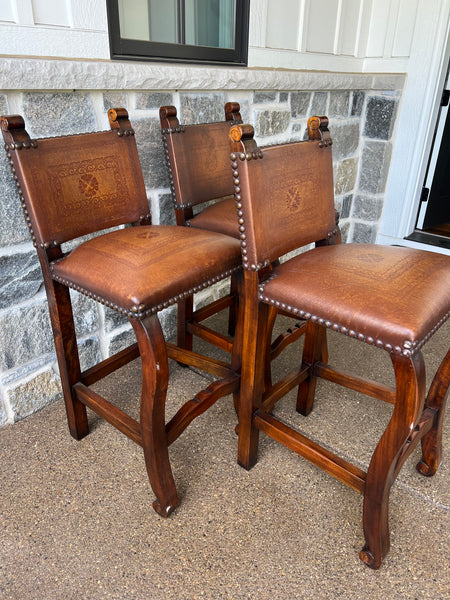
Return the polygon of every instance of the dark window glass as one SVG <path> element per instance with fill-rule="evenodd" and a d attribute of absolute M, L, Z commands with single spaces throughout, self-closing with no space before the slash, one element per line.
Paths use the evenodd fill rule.
<path fill-rule="evenodd" d="M 110 44 L 112 58 L 139 60 L 160 60 L 229 64 L 245 66 L 247 62 L 249 5 L 250 0 L 107 0 Z"/>

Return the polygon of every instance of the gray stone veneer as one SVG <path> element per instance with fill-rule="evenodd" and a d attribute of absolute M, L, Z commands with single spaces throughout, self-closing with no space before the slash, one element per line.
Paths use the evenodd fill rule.
<path fill-rule="evenodd" d="M 70 134 L 108 128 L 106 112 L 109 107 L 124 105 L 128 110 L 134 128 L 154 223 L 175 223 L 160 139 L 158 109 L 161 104 L 175 104 L 182 123 L 222 120 L 224 102 L 231 100 L 240 102 L 244 121 L 254 124 L 258 142 L 262 145 L 304 139 L 307 116 L 319 113 L 329 115 L 334 154 L 336 206 L 341 213 L 341 226 L 344 242 L 373 242 L 376 238 L 392 151 L 392 140 L 401 92 L 400 80 L 394 78 L 385 89 L 345 89 L 346 76 L 342 76 L 341 90 L 333 74 L 333 88 L 281 89 L 210 89 L 188 90 L 122 89 L 82 91 L 0 91 L 0 109 L 2 114 L 11 112 L 23 114 L 29 134 L 36 137 Z M 0 157 L 0 426 L 23 418 L 62 396 L 41 273 L 21 212 L 19 201 L 4 153 Z M 133 338 L 127 319 L 78 294 L 73 294 L 76 326 L 80 341 L 83 368 L 131 343 Z M 160 315 L 166 335 L 174 334 L 176 314 L 173 308 Z M 203 292 L 198 302 L 223 294 L 223 284 L 217 288 Z M 311 75 L 311 82 L 320 81 L 316 75 Z"/>

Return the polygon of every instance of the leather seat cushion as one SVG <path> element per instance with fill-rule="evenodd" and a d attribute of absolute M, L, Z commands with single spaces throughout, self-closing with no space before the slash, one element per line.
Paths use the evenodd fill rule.
<path fill-rule="evenodd" d="M 225 277 L 241 266 L 240 244 L 236 239 L 217 233 L 175 226 L 157 226 L 131 227 L 111 232 L 84 242 L 65 257 L 51 264 L 52 275 L 55 279 L 127 314 L 139 316 L 143 313 L 154 312 L 176 302 L 183 293 L 195 291 Z"/>
<path fill-rule="evenodd" d="M 414 354 L 450 314 L 450 257 L 440 254 L 408 248 L 358 244 L 342 244 L 340 245 L 319 247 L 292 258 L 274 269 L 272 278 L 262 285 L 260 299 L 267 303 L 273 304 L 303 318 L 310 319 L 333 329 L 396 353 L 409 356 Z"/>
<path fill-rule="evenodd" d="M 235 197 L 222 200 L 205 208 L 202 212 L 190 219 L 189 224 L 191 227 L 204 229 L 221 233 L 239 239 L 239 233 L 238 223 Z"/>

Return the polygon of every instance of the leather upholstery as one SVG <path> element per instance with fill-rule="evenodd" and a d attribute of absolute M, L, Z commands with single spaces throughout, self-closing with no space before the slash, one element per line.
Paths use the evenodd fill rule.
<path fill-rule="evenodd" d="M 234 197 L 222 200 L 206 208 L 200 213 L 189 220 L 189 226 L 219 232 L 235 238 L 239 238 L 239 229 L 236 216 L 236 203 Z"/>
<path fill-rule="evenodd" d="M 390 547 L 389 520 L 389 492 L 402 466 L 420 442 L 423 456 L 417 466 L 420 473 L 429 477 L 436 472 L 442 457 L 442 426 L 450 380 L 450 349 L 446 354 L 426 390 L 425 362 L 420 349 L 450 314 L 450 256 L 402 247 L 341 243 L 338 229 L 333 230 L 333 192 L 331 142 L 327 117 L 312 117 L 307 121 L 310 140 L 263 149 L 256 147 L 253 128 L 248 125 L 234 125 L 230 131 L 230 147 L 241 236 L 245 291 L 243 295 L 243 331 L 238 452 L 238 462 L 249 470 L 258 458 L 259 432 L 264 433 L 364 495 L 363 514 L 364 545 L 359 556 L 366 565 L 378 570 Z M 373 452 L 366 472 L 276 417 L 273 408 L 280 398 L 297 387 L 297 412 L 306 417 L 313 411 L 317 382 L 319 378 L 394 405 L 389 422 Z M 327 328 L 389 351 L 395 377 L 395 388 L 331 365 L 326 338 Z M 300 365 L 272 384 L 265 376 L 267 327 L 273 308 L 306 320 L 306 329 Z M 358 440 L 358 432 L 346 423 L 336 423 L 336 429 Z M 295 249 L 297 254 L 278 265 L 271 261 Z M 309 242 L 315 242 L 315 248 L 301 253 Z"/>
<path fill-rule="evenodd" d="M 57 280 L 90 296 L 131 316 L 138 316 L 159 310 L 175 302 L 192 290 L 196 291 L 227 276 L 240 267 L 241 262 L 239 242 L 235 238 L 211 232 L 174 226 L 139 226 L 114 231 L 87 241 L 76 248 L 66 257 L 51 264 L 52 276 Z"/>
<path fill-rule="evenodd" d="M 14 151 L 14 159 L 19 180 L 26 180 L 27 197 L 31 199 L 28 204 L 28 212 L 31 219 L 32 229 L 38 243 L 56 242 L 61 243 L 103 229 L 138 220 L 149 212 L 148 203 L 133 134 L 118 136 L 117 131 L 105 131 L 72 136 L 68 145 L 64 138 L 53 138 L 39 139 L 34 147 Z"/>
<path fill-rule="evenodd" d="M 233 191 L 229 157 L 228 136 L 230 125 L 227 121 L 221 122 L 182 126 L 181 131 L 162 134 L 170 160 L 170 167 L 174 189 L 174 200 L 178 206 L 192 206 L 212 200 L 229 196 Z"/>
<path fill-rule="evenodd" d="M 232 274 L 238 294 L 241 283 L 241 257 L 239 240 L 217 233 L 179 226 L 153 226 L 133 132 L 126 109 L 118 108 L 107 111 L 112 131 L 37 140 L 31 140 L 21 115 L 0 117 L 0 121 L 5 147 L 26 219 L 42 268 L 69 428 L 73 437 L 79 441 L 89 433 L 87 406 L 143 448 L 148 477 L 156 498 L 153 507 L 160 516 L 167 517 L 179 503 L 167 447 L 177 439 L 191 422 L 221 398 L 233 393 L 237 404 L 239 380 L 240 347 L 238 335 L 235 343 L 203 326 L 203 338 L 231 353 L 230 362 L 211 358 L 193 350 L 188 345 L 167 344 L 156 312 L 179 302 L 178 313 L 189 313 L 184 306 L 195 292 Z M 137 341 L 82 371 L 69 287 L 128 316 Z M 139 356 L 142 368 L 139 418 L 135 419 L 92 389 L 92 385 Z M 165 409 L 169 377 L 169 358 L 213 375 L 214 379 L 192 399 L 182 404 L 167 423 Z M 64 242 L 70 242 L 73 249 L 68 252 Z"/>
<path fill-rule="evenodd" d="M 240 218 L 240 230 L 244 237 L 245 247 L 245 268 L 253 269 L 268 264 L 299 247 L 315 241 L 325 239 L 336 227 L 333 187 L 333 175 L 331 155 L 331 147 L 321 147 L 318 141 L 306 141 L 296 143 L 260 148 L 254 158 L 242 160 L 243 152 L 237 154 L 234 166 L 236 193 L 242 204 Z"/>
<path fill-rule="evenodd" d="M 177 225 L 225 234 L 239 239 L 239 232 L 233 195 L 234 191 L 227 140 L 231 122 L 240 122 L 239 103 L 226 103 L 225 108 L 225 121 L 213 123 L 202 123 L 202 114 L 193 115 L 193 125 L 181 125 L 177 117 L 177 109 L 173 106 L 162 106 L 159 111 L 162 137 L 170 187 Z M 204 326 L 196 327 L 196 323 L 205 319 L 206 311 L 193 310 L 193 298 L 186 297 L 184 302 L 180 302 L 177 317 L 177 341 L 182 348 L 192 348 L 193 335 L 206 336 Z M 214 313 L 228 308 L 228 334 L 233 337 L 236 327 L 237 313 L 236 278 L 232 277 L 230 283 L 230 293 L 211 303 L 210 307 Z M 215 337 L 215 342 L 220 348 L 224 344 L 221 335 Z"/>
<path fill-rule="evenodd" d="M 261 286 L 261 299 L 267 303 L 272 303 L 304 318 L 311 319 L 343 333 L 400 354 L 413 355 L 425 342 L 435 329 L 443 323 L 450 313 L 450 257 L 408 248 L 358 244 L 343 244 L 317 248 L 293 258 L 273 270 L 273 277 Z"/>

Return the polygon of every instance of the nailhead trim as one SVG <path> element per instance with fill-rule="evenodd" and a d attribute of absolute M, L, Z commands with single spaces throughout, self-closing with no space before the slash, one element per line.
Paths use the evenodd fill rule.
<path fill-rule="evenodd" d="M 11 151 L 18 151 L 22 149 L 37 148 L 38 145 L 36 140 L 30 140 L 30 142 L 20 143 L 6 143 L 4 145 L 11 170 L 15 183 L 27 226 L 34 246 L 37 247 L 36 237 L 33 230 L 30 217 L 28 212 L 23 194 L 13 161 Z"/>
<path fill-rule="evenodd" d="M 5 143 L 5 149 L 7 152 L 11 150 L 19 150 L 24 149 L 37 148 L 38 146 L 37 140 L 31 139 L 29 140 L 31 141 L 19 142 Z"/>
<path fill-rule="evenodd" d="M 230 154 L 232 174 L 234 185 L 234 195 L 236 203 L 237 212 L 239 227 L 239 237 L 241 245 L 241 251 L 243 266 L 244 270 L 250 270 L 257 271 L 269 265 L 271 261 L 267 260 L 263 263 L 258 263 L 258 265 L 250 264 L 247 255 L 247 246 L 244 215 L 242 208 L 240 183 L 238 167 L 239 167 L 238 160 L 242 161 L 263 158 L 263 152 L 261 150 L 251 153 L 239 153 L 239 156 L 235 153 Z"/>
<path fill-rule="evenodd" d="M 137 318 L 141 319 L 149 315 L 155 314 L 160 311 L 183 300 L 196 293 L 228 277 L 241 268 L 240 266 L 225 271 L 218 275 L 171 298 L 156 306 L 150 307 L 146 307 L 143 303 L 130 309 L 123 307 L 89 291 L 74 283 L 56 275 L 53 271 L 53 265 L 60 261 L 58 260 L 50 265 L 53 279 L 58 282 L 88 297 L 125 315 L 129 318 Z"/>
<path fill-rule="evenodd" d="M 249 263 L 247 255 L 247 247 L 245 223 L 244 214 L 242 210 L 243 206 L 241 200 L 241 193 L 239 174 L 239 164 L 236 160 L 245 161 L 260 159 L 265 158 L 261 148 L 256 151 L 247 153 L 231 153 L 230 155 L 235 194 L 234 194 L 236 203 L 239 229 L 239 237 L 241 244 L 241 252 L 244 270 L 259 271 L 271 265 L 269 258 L 256 264 Z M 337 234 L 339 230 L 338 227 L 327 233 L 327 239 L 331 238 Z"/>
<path fill-rule="evenodd" d="M 310 321 L 366 343 L 384 349 L 388 352 L 408 357 L 414 356 L 450 316 L 450 310 L 422 340 L 414 342 L 405 339 L 402 347 L 390 344 L 355 331 L 338 324 L 278 301 L 271 299 L 264 295 L 264 287 L 267 282 L 273 279 L 277 276 L 273 275 L 259 286 L 258 300 L 291 313 L 295 316 Z M 265 263 L 249 264 L 247 256 L 247 247 L 244 222 L 240 192 L 240 184 L 237 158 L 241 161 L 263 158 L 263 154 L 260 149 L 259 152 L 230 154 L 232 172 L 235 186 L 235 196 L 238 215 L 242 258 L 244 269 L 258 271 L 270 265 L 270 261 L 266 259 Z M 320 147 L 332 146 L 332 139 L 319 142 Z M 338 228 L 336 228 L 327 234 L 327 238 L 331 238 L 338 232 Z"/>
<path fill-rule="evenodd" d="M 134 129 L 130 128 L 131 129 L 121 130 L 117 130 L 117 134 L 119 137 L 128 136 L 134 136 L 135 134 L 135 133 Z"/>
<path fill-rule="evenodd" d="M 162 128 L 161 131 L 162 134 L 183 133 L 185 132 L 185 127 L 181 125 L 178 126 L 174 128 Z"/>
<path fill-rule="evenodd" d="M 61 136 L 53 136 L 40 138 L 38 140 L 32 139 L 25 142 L 5 143 L 4 147 L 6 151 L 7 156 L 18 193 L 22 209 L 32 242 L 33 246 L 37 248 L 37 243 L 35 234 L 32 227 L 31 221 L 18 177 L 17 178 L 16 172 L 12 158 L 11 151 L 19 151 L 23 149 L 38 148 L 38 141 L 40 140 L 53 139 L 60 137 L 74 137 L 82 135 L 86 135 L 86 133 L 78 133 Z M 52 240 L 41 243 L 42 248 L 47 249 L 51 247 L 55 247 L 60 245 L 60 242 Z M 136 132 L 132 129 L 117 132 L 119 137 L 132 135 Z M 98 133 L 105 133 L 112 130 L 106 130 L 99 132 L 92 132 L 93 134 Z"/>
<path fill-rule="evenodd" d="M 139 217 L 139 221 L 140 225 L 151 225 L 152 218 L 151 213 L 147 213 L 146 215 L 142 215 Z"/>
<path fill-rule="evenodd" d="M 333 231 L 327 233 L 327 239 L 329 239 L 335 236 L 339 231 L 339 227 L 334 228 L 336 229 L 331 230 Z"/>
<path fill-rule="evenodd" d="M 182 125 L 174 128 L 162 128 L 161 132 L 165 161 L 168 174 L 170 191 L 171 191 L 172 201 L 175 209 L 187 209 L 192 207 L 191 203 L 185 204 L 180 204 L 177 199 L 175 189 L 173 174 L 167 138 L 168 138 L 168 135 L 175 133 L 184 133 L 185 129 Z"/>
<path fill-rule="evenodd" d="M 52 248 L 60 247 L 61 246 L 61 242 L 54 240 L 52 241 L 47 241 L 40 244 L 40 247 L 46 250 Z"/>
<path fill-rule="evenodd" d="M 259 290 L 258 299 L 266 304 L 272 305 L 279 309 L 292 313 L 296 317 L 304 319 L 325 327 L 342 334 L 356 339 L 385 350 L 390 353 L 408 357 L 413 357 L 446 321 L 450 315 L 450 311 L 428 332 L 422 340 L 413 342 L 409 340 L 405 340 L 402 346 L 393 346 L 389 343 L 360 333 L 334 322 L 322 318 L 305 311 L 270 298 L 264 294 L 264 288 L 267 283 L 275 278 L 276 274 L 270 277 L 261 284 L 258 289 Z"/>

